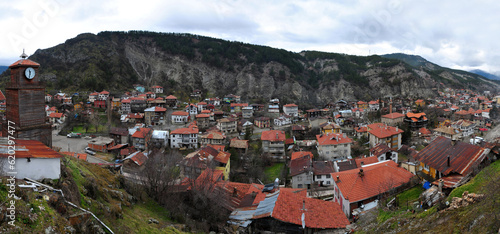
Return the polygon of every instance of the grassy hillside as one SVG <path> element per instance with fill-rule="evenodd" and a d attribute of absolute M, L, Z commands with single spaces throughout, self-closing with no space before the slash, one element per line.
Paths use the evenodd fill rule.
<path fill-rule="evenodd" d="M 138 193 L 133 196 L 124 190 L 120 177 L 101 167 L 70 157 L 65 157 L 62 163 L 61 180 L 49 181 L 44 181 L 63 190 L 66 199 L 83 208 L 92 212 L 116 233 L 182 233 L 176 227 L 183 229 L 183 225 L 176 224 L 168 219 L 168 211 L 163 208 L 144 194 Z M 72 207 L 65 203 L 58 193 L 54 193 L 50 191 L 42 192 L 36 192 L 30 189 L 23 189 L 17 188 L 16 195 L 22 198 L 16 202 L 16 228 L 12 228 L 2 217 L 0 224 L 0 232 L 39 233 L 43 233 L 49 228 L 59 233 L 63 233 L 67 230 L 73 229 L 80 233 L 97 232 L 104 229 L 91 217 L 72 227 L 68 218 L 76 214 L 82 214 L 81 210 Z M 0 184 L 0 197 L 6 197 L 7 189 L 4 184 Z M 155 219 L 159 223 L 149 223 L 149 219 Z M 45 195 L 51 198 L 48 200 L 42 199 Z M 23 182 L 18 180 L 18 184 Z"/>
<path fill-rule="evenodd" d="M 424 210 L 418 210 L 414 213 L 410 212 L 409 208 L 402 202 L 406 199 L 410 201 L 418 201 L 418 195 L 423 191 L 418 187 L 407 191 L 399 195 L 400 199 L 400 207 L 396 210 L 379 209 L 366 216 L 366 219 L 357 224 L 361 227 L 356 231 L 359 233 L 386 233 L 391 232 L 399 233 L 403 232 L 412 233 L 497 233 L 500 228 L 500 161 L 496 161 L 484 169 L 474 178 L 466 184 L 452 191 L 447 200 L 450 202 L 452 197 L 461 197 L 464 191 L 471 193 L 478 193 L 486 195 L 484 199 L 471 205 L 452 210 L 443 210 L 439 211 L 437 206 Z"/>

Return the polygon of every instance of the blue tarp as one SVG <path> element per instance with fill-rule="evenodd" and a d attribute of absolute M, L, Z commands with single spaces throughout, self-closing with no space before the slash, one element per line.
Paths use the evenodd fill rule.
<path fill-rule="evenodd" d="M 431 187 L 431 183 L 427 181 L 423 184 L 423 188 L 427 190 L 428 189 Z"/>

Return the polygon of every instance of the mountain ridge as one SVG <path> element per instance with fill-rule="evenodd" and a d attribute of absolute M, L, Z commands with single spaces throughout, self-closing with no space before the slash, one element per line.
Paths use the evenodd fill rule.
<path fill-rule="evenodd" d="M 280 49 L 189 34 L 147 32 L 143 31 L 115 32 L 106 31 L 97 34 L 85 33 L 54 47 L 37 51 L 29 58 L 41 64 L 40 72 L 42 80 L 46 81 L 49 89 L 66 90 L 131 90 L 132 84 L 139 83 L 147 86 L 154 85 L 161 85 L 165 87 L 165 92 L 188 98 L 191 90 L 198 89 L 215 96 L 222 96 L 232 93 L 247 98 L 247 101 L 263 101 L 276 96 L 287 102 L 295 102 L 302 104 L 318 105 L 341 99 L 354 100 L 368 100 L 392 96 L 428 98 L 435 96 L 440 87 L 467 88 L 481 90 L 497 90 L 499 85 L 475 74 L 441 67 L 430 63 L 424 59 L 418 61 L 426 66 L 414 66 L 403 60 L 374 55 L 370 56 L 359 56 L 313 51 L 292 52 Z M 8 76 L 4 73 L 0 78 L 4 85 Z"/>

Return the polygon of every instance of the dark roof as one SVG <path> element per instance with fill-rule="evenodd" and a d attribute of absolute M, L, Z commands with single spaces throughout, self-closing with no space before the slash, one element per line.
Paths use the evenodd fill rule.
<path fill-rule="evenodd" d="M 298 158 L 290 162 L 290 175 L 293 176 L 306 172 L 308 170 L 312 169 L 311 167 L 312 162 L 310 157 L 309 156 L 305 156 L 305 157 Z"/>
<path fill-rule="evenodd" d="M 337 164 L 339 172 L 353 169 L 357 168 L 356 162 L 355 159 L 350 159 L 346 161 L 340 161 L 342 162 L 337 161 Z"/>
<path fill-rule="evenodd" d="M 381 143 L 376 146 L 370 149 L 370 153 L 374 155 L 372 156 L 379 157 L 381 155 L 391 151 L 391 149 L 385 144 Z"/>
<path fill-rule="evenodd" d="M 463 175 L 469 174 L 475 166 L 479 164 L 485 157 L 489 151 L 489 150 L 476 145 L 472 145 L 464 142 L 455 142 L 453 143 L 451 139 L 445 137 L 439 136 L 415 156 L 415 159 L 430 166 L 445 175 L 456 173 Z M 448 156 L 450 164 L 448 164 Z"/>
<path fill-rule="evenodd" d="M 130 133 L 129 132 L 127 128 L 123 128 L 113 127 L 112 129 L 111 127 L 110 134 L 118 135 L 125 136 L 126 136 Z"/>
<path fill-rule="evenodd" d="M 331 161 L 313 161 L 313 170 L 315 175 L 319 175 L 330 174 L 335 172 L 333 166 L 333 162 Z"/>

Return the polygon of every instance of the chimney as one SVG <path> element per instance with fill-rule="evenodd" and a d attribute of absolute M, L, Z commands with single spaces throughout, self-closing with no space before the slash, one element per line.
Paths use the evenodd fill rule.
<path fill-rule="evenodd" d="M 279 178 L 276 178 L 274 182 L 274 187 L 277 188 L 279 187 Z"/>
<path fill-rule="evenodd" d="M 359 176 L 362 177 L 364 176 L 364 173 L 362 167 L 359 172 Z"/>
<path fill-rule="evenodd" d="M 233 192 L 232 196 L 235 197 L 239 196 L 238 195 L 237 188 L 235 187 L 233 187 Z"/>
<path fill-rule="evenodd" d="M 450 167 L 450 157 L 448 154 L 447 159 L 447 166 Z"/>
<path fill-rule="evenodd" d="M 443 179 L 440 179 L 438 185 L 438 191 L 441 192 L 442 192 L 442 190 L 444 183 Z"/>
<path fill-rule="evenodd" d="M 278 137 L 278 133 L 276 133 L 276 139 L 280 138 Z"/>

